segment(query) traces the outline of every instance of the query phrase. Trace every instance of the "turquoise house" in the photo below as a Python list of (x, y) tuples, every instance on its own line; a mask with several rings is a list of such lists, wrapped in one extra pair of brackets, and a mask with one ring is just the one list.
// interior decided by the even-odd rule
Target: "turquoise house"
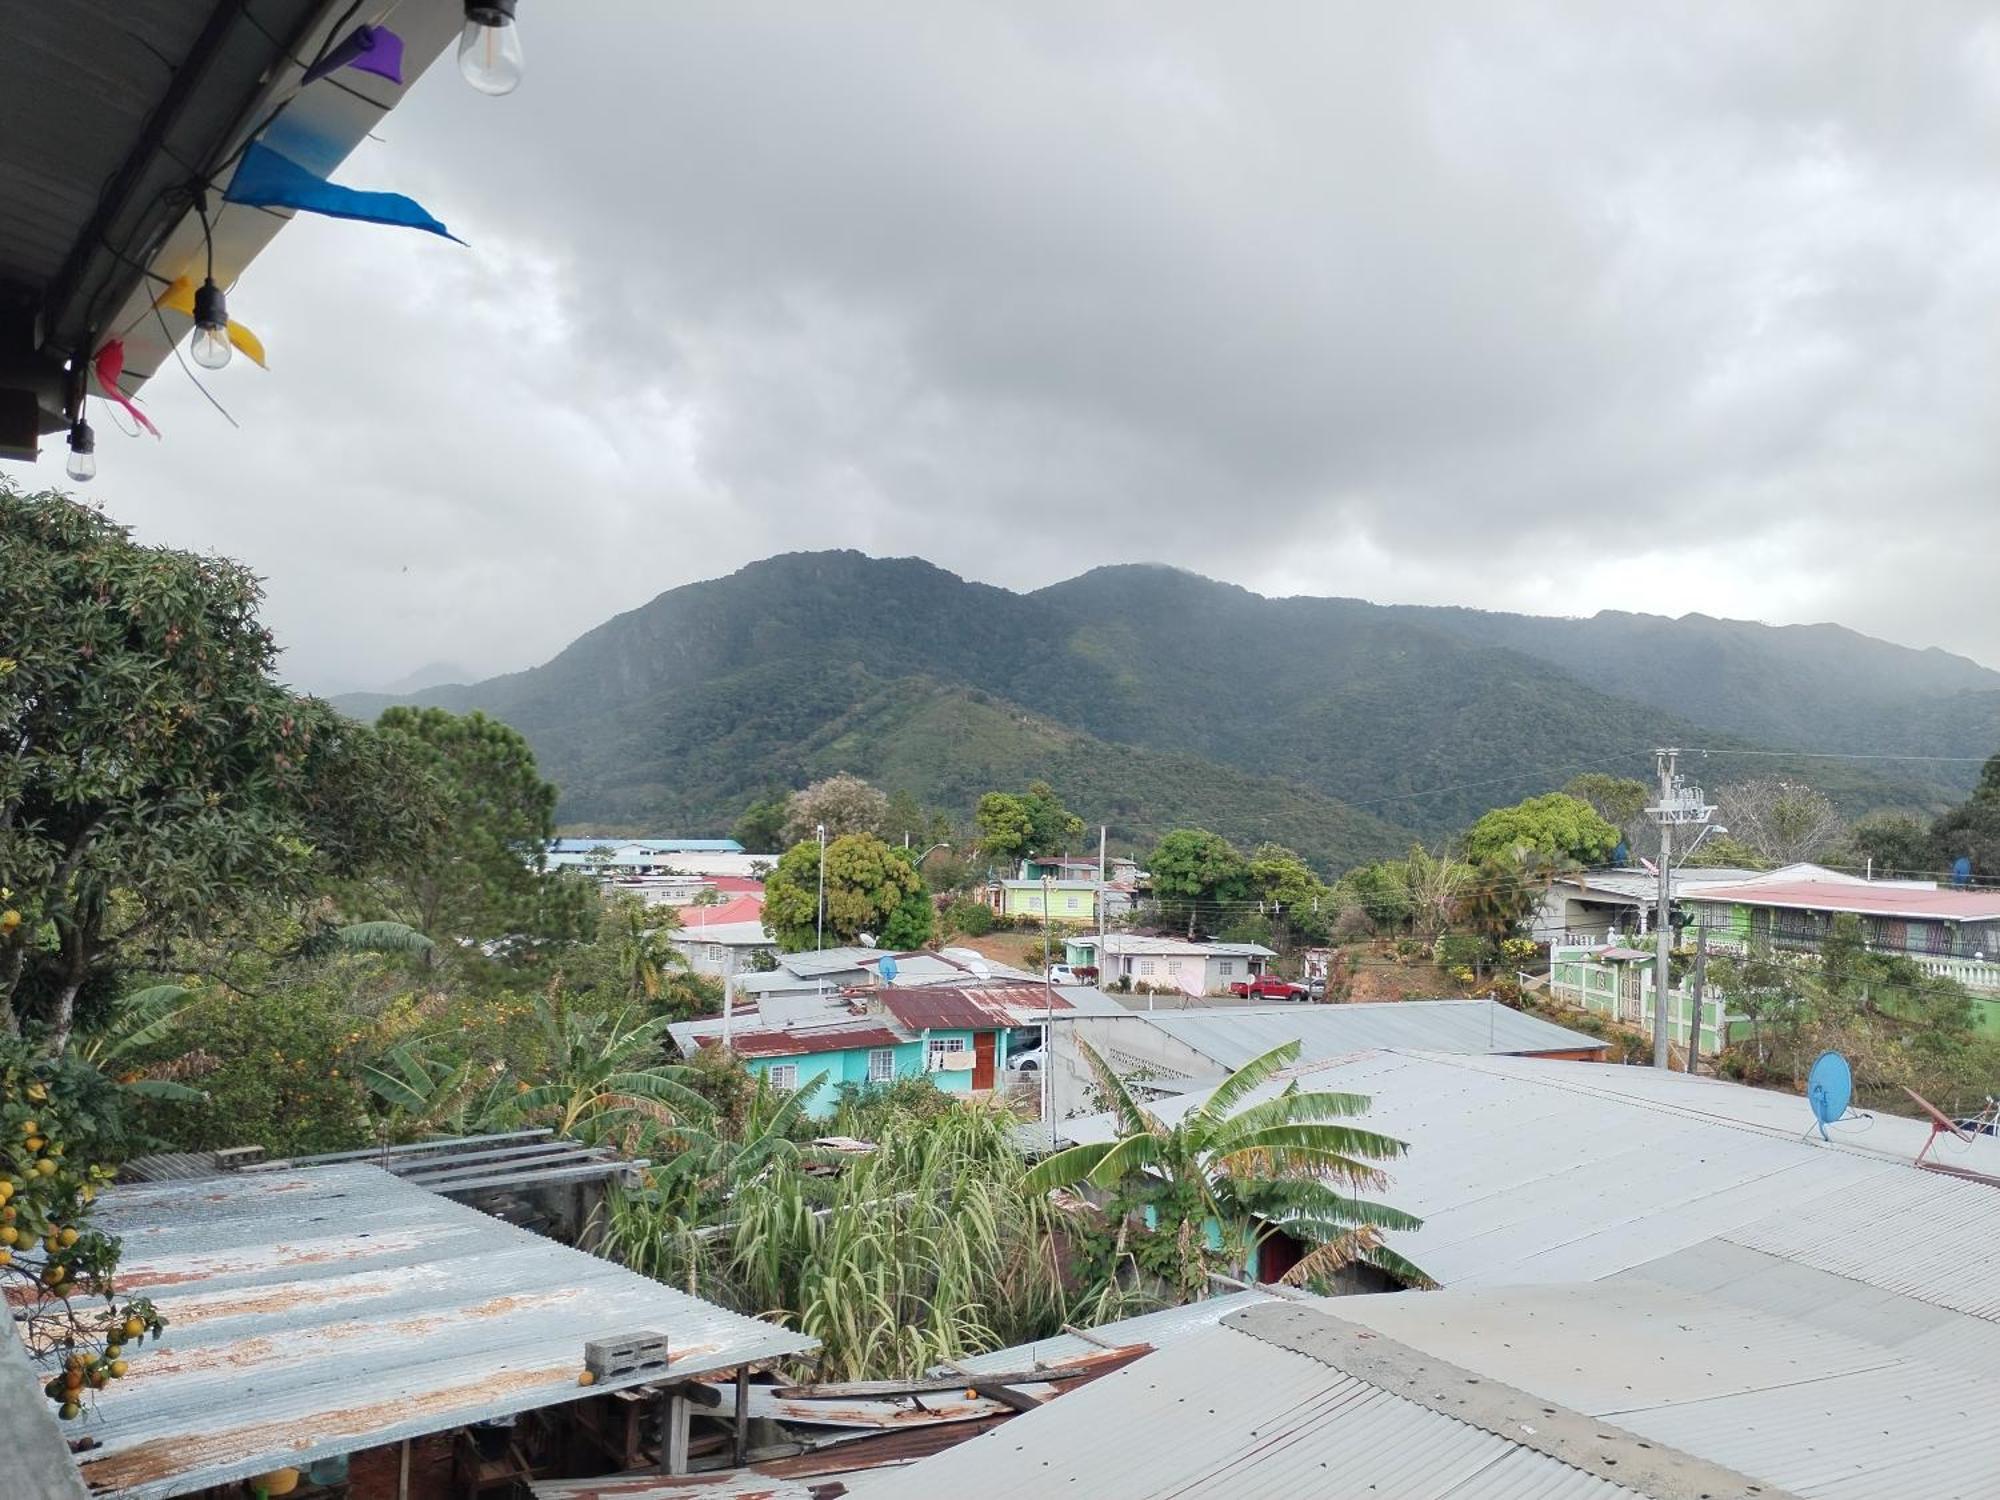
[[(946, 1092), (971, 1093), (975, 1088), (975, 1062), (982, 1049), (981, 1033), (970, 1030), (940, 1030), (915, 1036), (873, 1022), (775, 1033), (754, 1033), (732, 1037), (731, 1048), (754, 1076), (768, 1080), (775, 1089), (789, 1090), (820, 1076), (821, 1082), (809, 1098), (806, 1112), (818, 1119), (833, 1113), (841, 1084), (877, 1084), (928, 1075), (935, 1086)], [(1005, 1038), (988, 1032), (983, 1039), (998, 1067), (1004, 1055)], [(992, 1088), (990, 1076), (980, 1087)]]
[(819, 1080), (808, 1101), (807, 1112), (818, 1119), (833, 1113), (842, 1084), (882, 1084), (904, 1078), (926, 1077), (943, 1092), (967, 1094), (985, 1093), (998, 1086), (1007, 1069), (1011, 1032), (1038, 1025), (1047, 1006), (1067, 1012), (1072, 1004), (1037, 985), (886, 987), (819, 997), (765, 997), (758, 1005), (736, 1008), (726, 1029), (718, 1017), (670, 1028), (683, 1053), (725, 1044), (752, 1074), (784, 1090)]

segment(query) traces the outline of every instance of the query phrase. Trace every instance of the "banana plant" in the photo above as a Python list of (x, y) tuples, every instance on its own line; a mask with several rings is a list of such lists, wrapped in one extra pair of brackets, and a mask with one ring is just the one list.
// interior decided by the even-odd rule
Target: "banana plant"
[(356, 1072), (370, 1092), (390, 1107), (386, 1124), (393, 1135), (420, 1135), (440, 1132), (468, 1134), (486, 1127), (505, 1109), (504, 1064), (437, 1055), (434, 1041), (417, 1040), (400, 1043), (387, 1050), (380, 1064), (362, 1063)]
[(1296, 1079), (1279, 1082), (1279, 1074), (1299, 1057), (1300, 1043), (1291, 1040), (1240, 1066), (1198, 1106), (1170, 1122), (1136, 1097), (1089, 1043), (1078, 1043), (1108, 1100), (1119, 1132), (1113, 1140), (1080, 1144), (1046, 1158), (1029, 1173), (1029, 1186), (1042, 1192), (1084, 1184), (1119, 1194), (1151, 1211), (1154, 1230), (1171, 1242), (1172, 1279), (1184, 1300), (1199, 1297), (1213, 1268), (1242, 1277), (1261, 1243), (1278, 1229), (1318, 1244), (1286, 1278), (1296, 1284), (1326, 1276), (1355, 1261), (1371, 1264), (1411, 1286), (1431, 1285), (1426, 1273), (1382, 1243), (1382, 1231), (1420, 1229), (1422, 1221), (1391, 1206), (1354, 1196), (1354, 1190), (1379, 1186), (1387, 1180), (1379, 1164), (1402, 1155), (1406, 1143), (1341, 1122), (1364, 1113), (1369, 1101), (1361, 1095), (1300, 1091)]
[(195, 991), (169, 984), (149, 987), (120, 998), (101, 1023), (72, 1037), (70, 1054), (131, 1094), (149, 1098), (198, 1103), (207, 1097), (202, 1091), (172, 1079), (146, 1075), (132, 1059), (173, 1031), (195, 1001)]

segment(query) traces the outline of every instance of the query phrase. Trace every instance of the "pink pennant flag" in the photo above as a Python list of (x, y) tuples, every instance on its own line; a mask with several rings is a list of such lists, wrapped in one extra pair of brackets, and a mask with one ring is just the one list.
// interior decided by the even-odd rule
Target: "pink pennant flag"
[(138, 424), (157, 438), (161, 435), (155, 426), (118, 384), (123, 372), (124, 350), (122, 340), (114, 339), (105, 344), (95, 357), (94, 370), (105, 397), (122, 407)]

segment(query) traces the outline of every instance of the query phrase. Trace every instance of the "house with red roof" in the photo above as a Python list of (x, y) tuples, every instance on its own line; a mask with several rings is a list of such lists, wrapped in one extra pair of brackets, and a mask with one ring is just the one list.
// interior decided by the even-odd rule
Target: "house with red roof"
[(1871, 950), (1903, 957), (1977, 991), (2000, 995), (2000, 889), (1957, 888), (1910, 882), (1766, 878), (1735, 885), (1705, 885), (1684, 898), (1708, 932), (1711, 945), (1756, 952), (1818, 951), (1839, 916), (1856, 917)]
[[(1042, 1034), (1049, 1022), (1123, 1011), (1115, 1002), (1091, 989), (993, 975), (990, 970), (935, 953), (869, 954), (877, 962), (855, 980), (843, 969), (819, 989), (780, 991), (734, 990), (726, 1015), (675, 1024), (668, 1031), (683, 1055), (692, 1056), (704, 1048), (726, 1048), (752, 1073), (784, 1091), (818, 1080), (807, 1113), (821, 1118), (834, 1111), (842, 1085), (881, 1085), (905, 1078), (926, 1077), (945, 1093), (983, 1094), (1004, 1086), (1027, 1050), (1039, 1054)], [(883, 957), (903, 963), (913, 984), (896, 971), (885, 982), (878, 967)], [(800, 953), (780, 960), (801, 963), (824, 956)]]

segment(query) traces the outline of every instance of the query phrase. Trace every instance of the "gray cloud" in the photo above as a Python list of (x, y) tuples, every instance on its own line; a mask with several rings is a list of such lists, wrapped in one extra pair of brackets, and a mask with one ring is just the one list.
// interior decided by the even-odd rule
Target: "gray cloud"
[(1974, 7), (1566, 5), (845, 5), (524, 1), (529, 81), (499, 102), (473, 95), (443, 62), (341, 176), (418, 195), (475, 248), (344, 224), (297, 223), (250, 273), (231, 306), (272, 345), (274, 372), (228, 371), (213, 384), (246, 425), (231, 433), (173, 373), (151, 395), (169, 442), (105, 445), (101, 498), (148, 535), (243, 555), (271, 577), (271, 612), (305, 682), (379, 682), (436, 657), (488, 671), (530, 663), (612, 612), (775, 550), (840, 545), (925, 556), (976, 578), (1030, 587), (1105, 561), (1159, 558), (1262, 589), (1576, 613), (1609, 607), (1841, 622), (2000, 663), (2000, 613), (1986, 608), (2000, 207), (1987, 185), (2000, 100), (2000, 27)]

